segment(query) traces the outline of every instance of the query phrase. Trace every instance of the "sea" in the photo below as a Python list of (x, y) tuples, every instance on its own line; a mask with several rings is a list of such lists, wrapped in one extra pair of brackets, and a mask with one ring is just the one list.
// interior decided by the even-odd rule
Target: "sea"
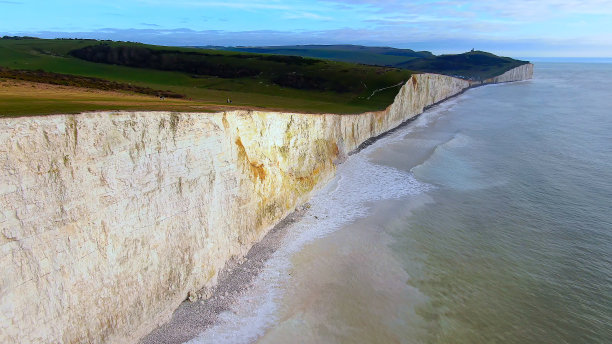
[(313, 197), (304, 216), (288, 228), (286, 238), (247, 291), (228, 311), (220, 315), (218, 323), (190, 343), (603, 343), (612, 343), (612, 63), (558, 62), (536, 62), (533, 80), (478, 87), (432, 108), (414, 120), (352, 156), (338, 168), (337, 177)]

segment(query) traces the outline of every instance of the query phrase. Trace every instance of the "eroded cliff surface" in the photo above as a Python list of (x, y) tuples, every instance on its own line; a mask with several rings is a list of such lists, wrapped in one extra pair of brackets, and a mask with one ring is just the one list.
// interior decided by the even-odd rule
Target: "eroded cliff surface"
[(533, 64), (528, 63), (515, 68), (508, 71), (503, 74), (487, 80), (483, 83), (500, 83), (518, 81), (530, 79), (533, 77)]
[[(65, 342), (133, 342), (166, 319), (187, 295), (215, 284), (218, 272), (230, 258), (243, 255), (279, 221), (308, 199), (311, 193), (333, 177), (336, 164), (367, 139), (381, 134), (422, 112), (423, 108), (457, 94), (470, 86), (467, 81), (441, 75), (421, 74), (412, 77), (399, 92), (394, 103), (385, 111), (353, 115), (318, 115), (248, 111), (233, 111), (215, 114), (146, 112), (111, 112), (4, 119), (0, 120), (0, 264), (2, 271), (0, 286), (0, 342)], [(524, 70), (500, 79), (524, 78)]]

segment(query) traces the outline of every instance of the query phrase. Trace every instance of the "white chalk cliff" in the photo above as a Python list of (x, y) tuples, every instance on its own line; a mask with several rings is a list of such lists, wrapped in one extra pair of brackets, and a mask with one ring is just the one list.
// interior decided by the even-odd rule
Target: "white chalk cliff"
[[(276, 224), (334, 176), (336, 165), (362, 143), (391, 129), (422, 112), (424, 108), (461, 92), (470, 86), (469, 81), (433, 74), (416, 74), (402, 87), (393, 104), (383, 111), (356, 115), (302, 114), (255, 111), (230, 111), (221, 113), (105, 112), (0, 119), (0, 343), (115, 343), (134, 342), (170, 316), (173, 310), (192, 292), (215, 285), (219, 271), (230, 258), (243, 255)], [(533, 66), (529, 64), (516, 68), (488, 82), (505, 82), (532, 78)]]

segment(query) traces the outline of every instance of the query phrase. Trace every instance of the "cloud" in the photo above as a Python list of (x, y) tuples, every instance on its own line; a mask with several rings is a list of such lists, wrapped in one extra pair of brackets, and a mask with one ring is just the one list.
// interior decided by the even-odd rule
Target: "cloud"
[[(178, 0), (171, 2), (173, 7), (180, 6), (178, 7), (199, 8), (209, 7), (212, 8), (224, 8), (248, 10), (268, 9), (283, 10), (289, 10), (293, 9), (293, 6), (287, 5), (277, 1), (229, 1), (225, 2), (219, 1), (193, 1)], [(159, 0), (139, 0), (138, 2), (149, 5), (168, 6), (168, 2)]]
[(333, 20), (333, 18), (331, 17), (320, 15), (315, 13), (300, 11), (296, 12), (286, 13), (284, 17), (286, 19), (302, 19), (321, 20)]
[(11, 1), (0, 1), (0, 4), (16, 5), (20, 5), (24, 4), (23, 2)]
[(377, 13), (396, 13), (444, 16), (450, 13), (471, 13), (506, 18), (538, 19), (579, 14), (590, 14), (595, 15), (612, 14), (612, 0), (500, 0), (475, 1), (465, 0), (402, 1), (392, 0), (326, 0), (326, 3), (339, 4), (345, 7), (355, 7), (366, 5), (377, 10)]

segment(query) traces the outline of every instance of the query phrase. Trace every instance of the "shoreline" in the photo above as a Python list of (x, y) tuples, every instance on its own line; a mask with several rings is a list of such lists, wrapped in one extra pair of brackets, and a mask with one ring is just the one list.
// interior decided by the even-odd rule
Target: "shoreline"
[[(264, 276), (263, 262), (276, 250), (285, 250), (283, 224), (295, 221), (306, 203), (335, 176), (337, 166), (349, 153), (358, 151), (408, 123), (430, 105), (451, 98), (471, 85), (466, 81), (434, 74), (413, 75), (412, 81), (403, 86), (392, 105), (384, 111), (347, 116), (324, 114), (314, 116), (285, 113), (238, 111), (202, 116), (198, 113), (140, 112), (135, 114), (103, 112), (81, 117), (73, 115), (43, 116), (2, 121), (8, 165), (17, 170), (3, 175), (4, 223), (15, 228), (4, 248), (21, 258), (8, 264), (18, 272), (8, 280), (7, 296), (19, 302), (10, 305), (20, 311), (17, 317), (4, 312), (3, 338), (36, 341), (76, 340), (81, 341), (136, 342), (162, 332), (160, 326), (171, 330), (173, 324), (184, 325), (174, 330), (174, 342), (187, 340), (230, 313), (223, 313), (258, 274)], [(185, 316), (167, 324), (174, 314), (183, 313), (186, 298), (194, 300), (211, 298), (208, 309), (193, 307), (201, 317)], [(26, 307), (32, 293), (49, 295), (55, 292), (61, 297), (69, 297), (69, 305), (42, 299), (39, 311)], [(529, 65), (505, 76), (506, 80), (530, 78)], [(44, 228), (49, 221), (56, 223), (57, 232), (46, 231), (31, 233), (31, 228)], [(48, 250), (65, 250), (65, 255), (53, 255), (50, 262), (35, 258), (49, 255)], [(358, 173), (364, 169), (350, 162), (344, 165)], [(36, 216), (28, 216), (33, 203), (38, 206)], [(53, 195), (48, 203), (39, 204), (37, 200)], [(102, 295), (94, 300), (88, 297), (92, 293)], [(368, 193), (354, 189), (355, 196)], [(32, 326), (44, 320), (45, 326)], [(270, 231), (278, 234), (265, 238)], [(59, 311), (63, 318), (53, 317)], [(32, 269), (17, 269), (25, 265)]]
[[(261, 241), (256, 243), (242, 259), (233, 259), (227, 262), (220, 272), (218, 283), (212, 288), (203, 288), (182, 302), (178, 308), (172, 313), (171, 319), (159, 326), (139, 340), (139, 344), (172, 343), (182, 343), (192, 340), (211, 327), (217, 324), (220, 315), (225, 311), (229, 311), (238, 298), (251, 289), (252, 283), (259, 274), (267, 261), (279, 248), (291, 225), (301, 220), (310, 206), (308, 202), (283, 219), (266, 234)], [(365, 141), (352, 151), (348, 153), (349, 157), (362, 151), (367, 147), (409, 125), (431, 109), (463, 94), (471, 89), (494, 84), (479, 84), (468, 87), (461, 92), (430, 105), (423, 109), (423, 112), (408, 119), (391, 129)]]
[(524, 80), (508, 81), (485, 83), (474, 83), (468, 87), (457, 93), (437, 102), (424, 107), (422, 112), (414, 116), (407, 119), (395, 127), (390, 129), (387, 131), (376, 136), (370, 138), (361, 143), (359, 146), (352, 151), (348, 153), (348, 156), (359, 153), (359, 152), (381, 139), (387, 136), (408, 125), (412, 122), (416, 120), (428, 110), (433, 108), (454, 98), (456, 98), (462, 95), (469, 90), (481, 87), (512, 83), (526, 82), (532, 79), (526, 79)]
[[(195, 295), (191, 295), (174, 311), (170, 320), (156, 328), (138, 341), (142, 344), (171, 343), (183, 343), (195, 338), (207, 329), (216, 324), (221, 313), (230, 310), (230, 306), (242, 295), (250, 289), (253, 281), (260, 273), (264, 265), (271, 256), (280, 246), (290, 226), (301, 219), (310, 206), (308, 202), (283, 219), (266, 234), (263, 239), (255, 244), (242, 259), (235, 259), (229, 260), (220, 272), (218, 283), (212, 288), (203, 288)], [(203, 300), (201, 296), (209, 296)]]

